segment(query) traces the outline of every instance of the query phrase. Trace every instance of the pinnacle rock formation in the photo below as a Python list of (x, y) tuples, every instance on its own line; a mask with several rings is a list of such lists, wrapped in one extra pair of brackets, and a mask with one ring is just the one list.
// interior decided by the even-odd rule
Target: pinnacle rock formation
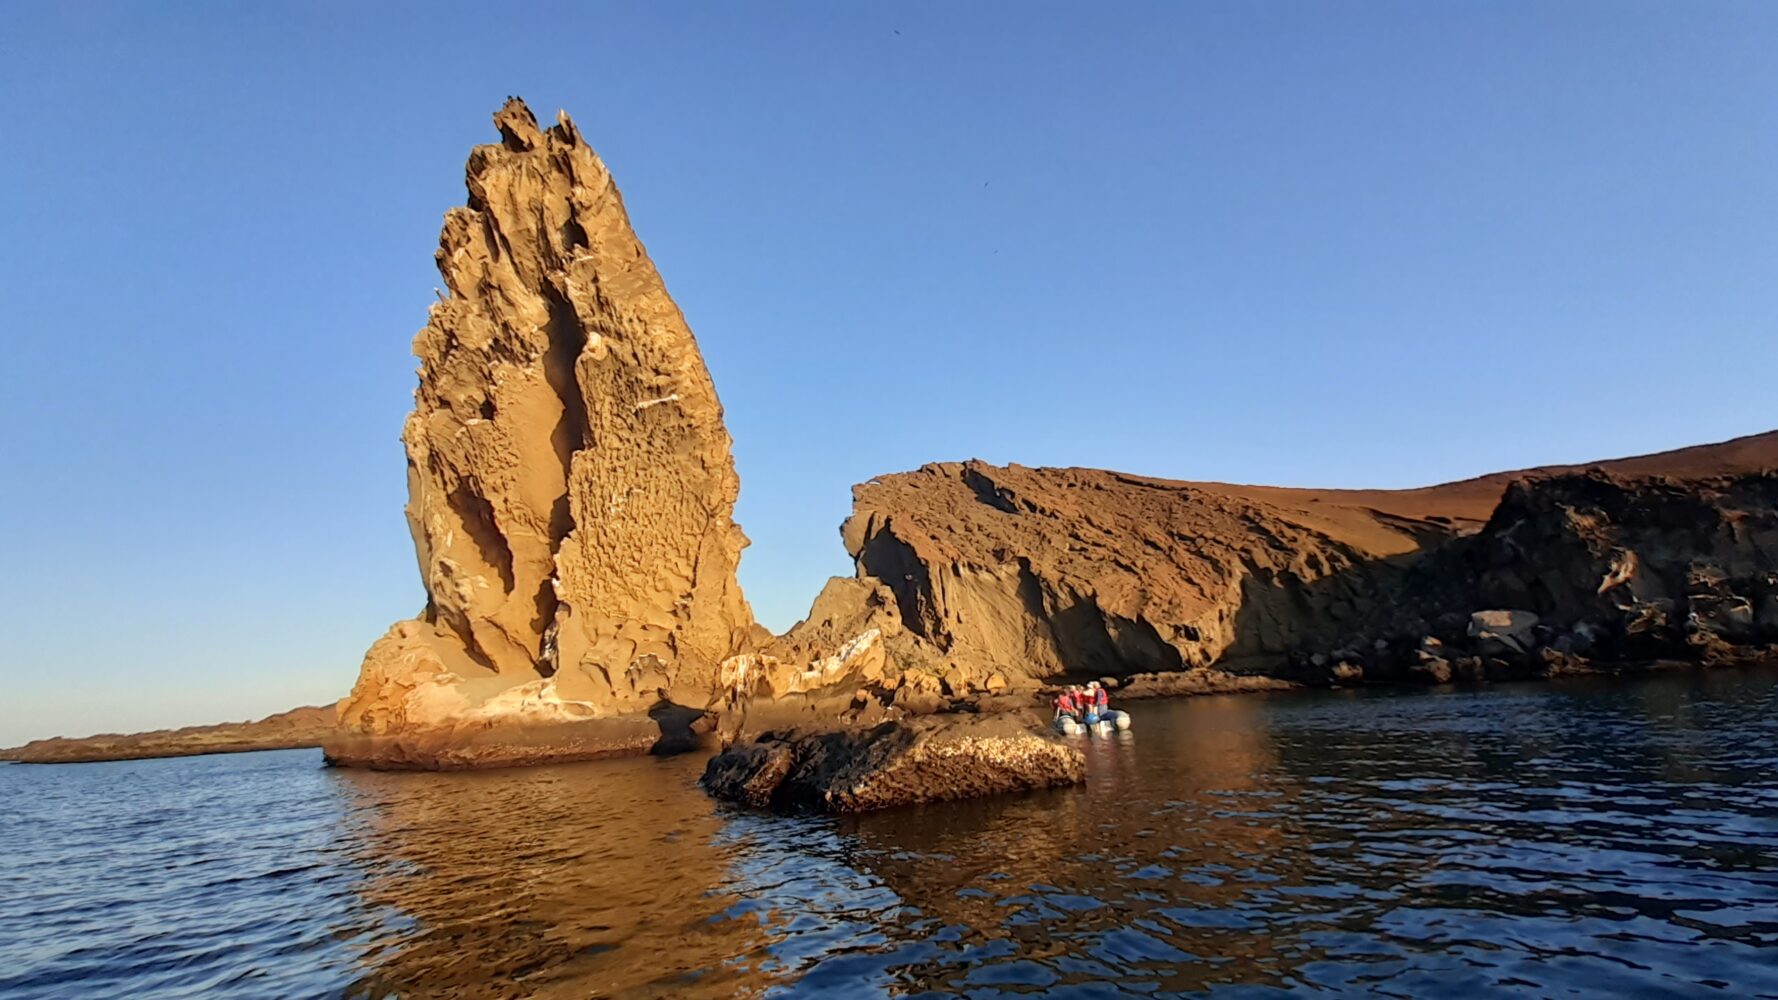
[(731, 518), (739, 487), (718, 397), (691, 332), (634, 232), (611, 174), (565, 115), (543, 130), (523, 102), (513, 98), (493, 117), (501, 142), (475, 148), (467, 162), (468, 204), (447, 212), (435, 258), (447, 289), (413, 343), (421, 363), (414, 407), (404, 427), (409, 489), (407, 515), (428, 600), (419, 618), (398, 623), (367, 653), (358, 683), (340, 707), (342, 725), (359, 743), (336, 748), (340, 761), (379, 756), (373, 741), (522, 724), (559, 724), (641, 713), (671, 695), (702, 707), (723, 661), (747, 645), (754, 622), (734, 575), (745, 537)]

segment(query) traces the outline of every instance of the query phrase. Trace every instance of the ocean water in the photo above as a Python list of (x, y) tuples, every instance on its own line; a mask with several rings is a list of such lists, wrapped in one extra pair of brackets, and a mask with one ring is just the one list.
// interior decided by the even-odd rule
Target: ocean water
[(53, 767), (0, 766), (0, 997), (416, 997), (1273, 996), (1291, 992), (1393, 996), (1778, 996), (1778, 672), (1744, 671), (1463, 691), (1288, 694), (1134, 703), (1130, 735), (1088, 742), (1088, 787), (836, 819), (772, 817), (712, 804), (695, 786), (702, 758), (646, 759), (472, 774), (384, 774), (324, 768), (313, 750)]

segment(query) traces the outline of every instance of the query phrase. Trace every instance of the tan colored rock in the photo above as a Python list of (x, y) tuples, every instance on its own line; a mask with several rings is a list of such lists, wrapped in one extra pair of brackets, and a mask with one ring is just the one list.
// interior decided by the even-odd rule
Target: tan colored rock
[(402, 432), (408, 458), (408, 517), (429, 602), (419, 620), (399, 623), (367, 653), (358, 684), (340, 706), (342, 722), (355, 735), (386, 737), (463, 725), (542, 724), (640, 713), (668, 697), (701, 707), (716, 687), (721, 663), (748, 646), (754, 625), (734, 574), (745, 539), (731, 517), (738, 489), (720, 404), (694, 338), (633, 231), (610, 173), (566, 117), (542, 130), (523, 103), (512, 99), (493, 119), (502, 141), (473, 150), (467, 166), (468, 205), (447, 213), (436, 258), (447, 290), (413, 344), (421, 363), (414, 410)]
[(973, 671), (962, 665), (952, 664), (946, 671), (942, 678), (942, 683), (945, 694), (953, 698), (960, 698), (968, 696), (976, 686)]
[[(1173, 481), (1093, 469), (1005, 467), (973, 462), (930, 464), (912, 472), (882, 476), (854, 488), (854, 510), (841, 532), (862, 584), (889, 587), (907, 636), (902, 649), (927, 649), (926, 657), (983, 671), (1002, 670), (1015, 686), (1058, 677), (1196, 674), (1213, 664), (1236, 673), (1278, 673), (1294, 650), (1337, 642), (1400, 610), (1413, 588), (1405, 573), (1428, 553), (1482, 530), (1511, 483), (1573, 467), (1506, 473), (1413, 490), (1322, 490)], [(1614, 473), (1688, 476), (1770, 468), (1778, 459), (1778, 431), (1727, 442), (1598, 464)], [(1341, 675), (1345, 683), (1368, 671), (1355, 659)], [(1374, 656), (1391, 656), (1386, 644)]]

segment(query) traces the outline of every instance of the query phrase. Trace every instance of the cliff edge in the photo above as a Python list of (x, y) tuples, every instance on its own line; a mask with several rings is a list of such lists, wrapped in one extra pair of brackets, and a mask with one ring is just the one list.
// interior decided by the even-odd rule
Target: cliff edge
[[(1018, 688), (1054, 679), (1185, 672), (1294, 677), (1286, 662), (1299, 651), (1336, 646), (1419, 608), (1435, 593), (1448, 604), (1507, 600), (1499, 590), (1486, 599), (1470, 583), (1483, 569), (1447, 555), (1483, 530), (1542, 493), (1526, 483), (1614, 481), (1640, 496), (1669, 497), (1663, 510), (1676, 510), (1681, 496), (1704, 508), (1716, 496), (1762, 496), (1751, 487), (1727, 492), (1717, 478), (1778, 469), (1778, 431), (1722, 443), (1577, 467), (1546, 467), (1411, 490), (1319, 490), (1173, 481), (1092, 469), (1000, 467), (976, 461), (932, 464), (854, 487), (854, 512), (841, 531), (861, 584), (890, 591), (898, 623), (924, 647), (920, 655), (938, 671), (1001, 672)], [(1724, 541), (1707, 533), (1666, 539), (1668, 562), (1756, 544), (1739, 535)], [(1731, 523), (1751, 525), (1753, 514), (1740, 512)], [(1600, 581), (1590, 577), (1572, 586), (1594, 588)], [(1691, 520), (1715, 525), (1704, 512)]]

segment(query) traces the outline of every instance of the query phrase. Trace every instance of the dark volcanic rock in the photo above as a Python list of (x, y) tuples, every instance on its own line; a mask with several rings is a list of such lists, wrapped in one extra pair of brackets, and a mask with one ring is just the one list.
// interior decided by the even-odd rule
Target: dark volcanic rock
[(986, 715), (959, 714), (903, 719), (869, 728), (816, 732), (795, 731), (765, 734), (755, 741), (730, 748), (710, 761), (700, 782), (716, 798), (787, 811), (860, 812), (921, 802), (960, 799), (1084, 782), (1084, 758), (1080, 751), (1047, 734), (1039, 718), (1023, 712)]
[(1559, 632), (1590, 623), (1588, 639), (1602, 654), (1629, 657), (1704, 655), (1708, 635), (1731, 645), (1778, 642), (1778, 622), (1760, 623), (1755, 609), (1778, 596), (1778, 472), (1690, 480), (1621, 477), (1595, 472), (1523, 482), (1510, 488), (1468, 560), (1476, 572), (1479, 600), (1493, 606), (1526, 607)]
[(1488, 680), (1680, 665), (1733, 663), (1772, 656), (1778, 640), (1778, 615), (1761, 612), (1778, 606), (1778, 473), (1764, 472), (1692, 479), (1623, 476), (1592, 469), (1584, 473), (1529, 478), (1512, 485), (1482, 532), (1432, 551), (1408, 572), (1394, 601), (1331, 653), (1307, 648), (1293, 659), (1294, 676), (1311, 683), (1336, 683), (1339, 663), (1358, 662), (1371, 680), (1440, 683), (1450, 680)]

